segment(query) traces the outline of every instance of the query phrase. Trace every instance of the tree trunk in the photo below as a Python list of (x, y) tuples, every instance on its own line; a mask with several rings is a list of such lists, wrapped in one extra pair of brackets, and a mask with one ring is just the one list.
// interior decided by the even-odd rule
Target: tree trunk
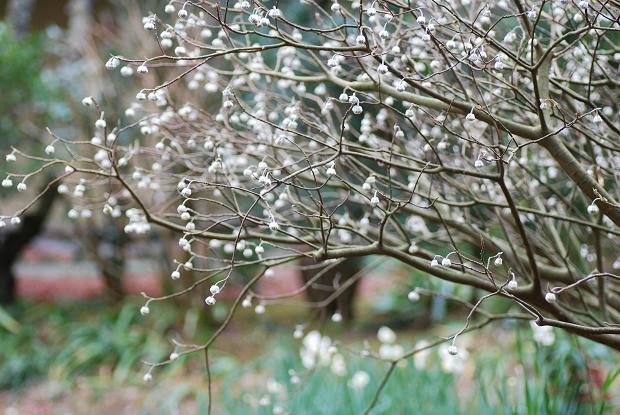
[(10, 229), (0, 235), (0, 304), (10, 304), (16, 300), (16, 281), (15, 276), (12, 270), (13, 266), (23, 251), (32, 240), (41, 233), (45, 221), (57, 196), (57, 184), (53, 183), (49, 187), (42, 195), (35, 210), (28, 214), (22, 216), (20, 225)]
[[(306, 294), (309, 300), (314, 303), (321, 303), (326, 301), (350, 279), (358, 274), (362, 268), (362, 261), (359, 257), (345, 260), (345, 261), (319, 277), (310, 284), (306, 290)], [(354, 317), (354, 303), (359, 279), (356, 279), (353, 283), (343, 290), (340, 294), (325, 305), (324, 310), (331, 316), (337, 311), (343, 316), (343, 321), (348, 322), (352, 321)], [(302, 270), (302, 277), (305, 284), (312, 280), (324, 268), (311, 268)], [(303, 261), (302, 265), (309, 266), (315, 264), (313, 260), (308, 259)]]

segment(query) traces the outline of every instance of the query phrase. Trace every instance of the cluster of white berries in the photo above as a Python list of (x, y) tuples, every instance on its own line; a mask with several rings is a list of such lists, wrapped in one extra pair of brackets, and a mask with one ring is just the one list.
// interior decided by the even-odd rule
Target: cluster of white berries
[(144, 234), (150, 231), (151, 227), (146, 218), (145, 214), (140, 209), (130, 208), (125, 213), (130, 222), (124, 227), (124, 232), (127, 233)]
[(450, 255), (454, 253), (455, 252), (450, 253), (444, 257), (443, 257), (439, 255), (435, 255), (431, 261), (430, 267), (436, 267), (440, 264), (437, 258), (441, 258), (441, 266), (447, 267), (451, 267), (452, 263), (450, 259), (449, 258)]
[(216, 303), (216, 299), (215, 296), (221, 292), (221, 288), (218, 284), (215, 284), (211, 285), (210, 290), (211, 295), (205, 298), (205, 303), (210, 306), (214, 305)]

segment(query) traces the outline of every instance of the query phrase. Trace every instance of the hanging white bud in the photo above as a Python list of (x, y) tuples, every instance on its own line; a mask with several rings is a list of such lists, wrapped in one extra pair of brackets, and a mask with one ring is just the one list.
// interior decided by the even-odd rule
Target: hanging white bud
[(106, 122), (103, 118), (99, 118), (101, 119), (96, 120), (95, 125), (95, 127), (99, 129), (103, 129), (106, 128)]
[(447, 350), (450, 355), (454, 355), (453, 356), (458, 354), (458, 348), (454, 345), (450, 345)]
[(156, 28), (154, 19), (148, 19), (144, 24), (144, 29), (148, 31), (152, 31)]
[(13, 182), (10, 178), (6, 177), (2, 182), (2, 187), (8, 188), (13, 186)]
[(512, 279), (508, 282), (507, 287), (510, 290), (516, 290), (518, 286), (518, 284), (514, 275), (514, 273)]
[(140, 312), (142, 316), (147, 315), (150, 313), (150, 309), (149, 307), (145, 305), (140, 308)]
[(380, 202), (380, 201), (377, 195), (377, 191), (375, 191), (373, 196), (370, 201), (370, 205), (374, 207), (375, 206), (377, 206)]
[(120, 72), (123, 77), (129, 77), (129, 76), (133, 75), (134, 71), (132, 67), (127, 65), (121, 68)]
[(214, 305), (216, 303), (216, 299), (212, 296), (209, 296), (205, 298), (205, 303), (210, 306)]
[(450, 259), (446, 257), (442, 259), (441, 265), (445, 267), (450, 267), (452, 264)]
[(177, 270), (176, 270), (171, 273), (171, 279), (176, 280), (178, 280), (179, 279), (181, 275), (179, 271)]
[(276, 18), (281, 17), (281, 13), (280, 9), (279, 9), (274, 6), (273, 8), (269, 10), (268, 15), (268, 16), (272, 18)]
[(214, 284), (210, 287), (210, 291), (212, 295), (216, 295), (216, 294), (220, 293), (220, 288), (219, 286)]
[(552, 303), (556, 301), (556, 299), (557, 299), (555, 294), (551, 292), (547, 292), (545, 296), (545, 300), (550, 303)]
[(116, 57), (111, 57), (106, 63), (105, 65), (106, 69), (111, 70), (113, 70), (117, 68), (120, 64), (120, 60)]
[(412, 302), (416, 302), (419, 301), (420, 297), (420, 295), (416, 288), (415, 290), (410, 291), (407, 296), (408, 300)]
[(27, 190), (27, 186), (24, 182), (20, 182), (17, 186), (17, 190), (20, 192), (23, 192)]
[(83, 98), (81, 102), (83, 106), (90, 107), (95, 105), (95, 102), (92, 96), (88, 96), (84, 98)]

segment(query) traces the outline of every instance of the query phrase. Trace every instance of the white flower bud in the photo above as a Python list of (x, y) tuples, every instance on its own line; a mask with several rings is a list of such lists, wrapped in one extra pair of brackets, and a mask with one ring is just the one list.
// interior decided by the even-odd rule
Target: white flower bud
[(552, 303), (556, 301), (556, 295), (554, 293), (550, 292), (547, 292), (545, 296), (545, 300), (550, 303)]
[(27, 190), (27, 186), (24, 182), (20, 182), (17, 186), (17, 190), (20, 192), (23, 192)]
[(133, 75), (134, 71), (132, 67), (128, 65), (126, 65), (121, 68), (120, 72), (123, 77), (128, 77), (132, 75)]
[(106, 122), (102, 117), (95, 122), (95, 127), (99, 129), (103, 129), (106, 128)]
[(518, 284), (515, 278), (514, 277), (508, 282), (507, 287), (510, 290), (516, 290), (518, 286)]
[(88, 96), (84, 98), (83, 98), (81, 102), (83, 106), (90, 107), (95, 105), (95, 102), (92, 96)]
[(205, 298), (205, 303), (210, 306), (214, 305), (216, 303), (216, 299), (212, 296), (207, 296), (209, 297)]
[(150, 311), (149, 307), (145, 305), (140, 308), (140, 312), (144, 317), (144, 315), (148, 315), (150, 312)]
[(414, 302), (415, 302), (419, 301), (420, 297), (420, 295), (417, 290), (418, 289), (415, 289), (409, 292), (407, 297), (409, 301)]
[(117, 68), (120, 64), (120, 60), (116, 57), (111, 57), (106, 63), (105, 65), (106, 69), (111, 70), (113, 70)]
[(155, 30), (156, 26), (155, 25), (154, 19), (148, 19), (144, 24), (144, 29), (148, 31), (152, 31)]

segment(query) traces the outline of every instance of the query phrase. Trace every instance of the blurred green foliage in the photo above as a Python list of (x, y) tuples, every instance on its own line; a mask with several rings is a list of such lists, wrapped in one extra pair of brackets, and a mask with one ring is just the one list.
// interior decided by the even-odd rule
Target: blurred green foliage
[[(23, 302), (7, 310), (21, 324), (14, 334), (0, 326), (0, 389), (24, 388), (39, 380), (48, 380), (59, 386), (61, 393), (70, 393), (77, 381), (85, 376), (95, 399), (107, 399), (115, 388), (127, 385), (139, 385), (141, 413), (150, 415), (176, 413), (190, 401), (198, 414), (207, 414), (208, 398), (202, 353), (154, 371), (155, 380), (149, 384), (142, 384), (143, 360), (155, 361), (166, 358), (174, 346), (166, 338), (206, 339), (212, 331), (198, 322), (201, 310), (190, 310), (179, 319), (177, 309), (163, 303), (153, 307), (148, 319), (138, 313), (141, 304), (128, 300), (124, 304), (112, 305), (101, 302), (48, 304)], [(462, 376), (443, 371), (440, 355), (433, 349), (424, 368), (416, 368), (411, 360), (403, 367), (395, 370), (372, 414), (488, 414), (565, 415), (617, 413), (620, 403), (607, 389), (620, 371), (613, 353), (604, 347), (555, 330), (556, 340), (552, 346), (543, 347), (534, 342), (529, 326), (514, 323), (510, 327), (494, 326), (472, 337), (464, 384)], [(242, 329), (228, 346), (218, 344), (211, 354), (211, 372), (215, 379), (214, 400), (215, 413), (272, 415), (276, 396), (268, 390), (269, 379), (274, 379), (287, 391), (282, 406), (296, 415), (325, 414), (343, 415), (363, 413), (387, 368), (387, 364), (346, 354), (347, 376), (337, 377), (324, 367), (304, 374), (299, 356), (300, 343), (273, 326), (270, 338), (248, 356), (236, 356), (234, 342), (243, 342), (250, 333)], [(407, 350), (419, 338), (437, 339), (434, 330), (398, 333), (401, 342)], [(358, 369), (370, 375), (368, 386), (360, 390), (351, 389), (347, 382)], [(588, 391), (587, 385), (594, 385), (593, 373), (603, 367), (606, 378), (601, 384)], [(290, 382), (289, 368), (296, 370), (303, 381), (297, 386)], [(261, 406), (256, 404), (265, 395), (271, 396), (270, 405)], [(253, 330), (265, 333), (267, 329), (252, 324)], [(101, 370), (110, 375), (96, 380)]]
[(52, 305), (23, 302), (7, 310), (20, 322), (20, 328), (13, 334), (0, 327), (0, 389), (15, 388), (42, 377), (48, 376), (60, 381), (69, 381), (78, 375), (92, 373), (96, 368), (106, 365), (113, 368), (113, 377), (118, 380), (124, 380), (131, 376), (135, 376), (137, 370), (141, 370), (140, 360), (161, 358), (169, 353), (170, 345), (161, 342), (161, 337), (158, 333), (164, 332), (174, 325), (174, 313), (162, 313), (160, 318), (152, 320), (155, 326), (149, 328), (144, 323), (144, 318), (137, 312), (139, 305), (128, 302), (119, 307), (103, 303), (72, 303)]
[[(425, 415), (464, 414), (491, 415), (552, 415), (611, 414), (620, 409), (620, 402), (609, 395), (609, 387), (617, 378), (620, 371), (612, 353), (603, 347), (556, 331), (557, 339), (553, 346), (543, 347), (535, 343), (527, 326), (523, 325), (517, 338), (496, 347), (490, 347), (485, 351), (474, 351), (470, 357), (475, 371), (472, 380), (465, 385), (458, 381), (458, 375), (442, 371), (438, 352), (432, 351), (426, 367), (418, 369), (409, 360), (404, 367), (397, 368), (389, 379), (375, 407), (370, 413), (374, 415), (415, 414)], [(314, 371), (297, 386), (289, 384), (288, 368), (301, 369), (295, 346), (286, 340), (278, 339), (277, 351), (257, 360), (252, 370), (268, 370), (288, 391), (282, 405), (291, 413), (298, 415), (322, 414), (327, 415), (362, 414), (367, 407), (388, 368), (388, 364), (369, 359), (347, 358), (348, 374), (343, 378), (336, 377), (327, 368)], [(223, 393), (215, 398), (225, 407), (225, 413), (266, 415), (273, 413), (273, 405), (278, 401), (272, 393), (270, 405), (261, 406), (256, 404), (261, 396), (270, 396), (265, 388), (255, 396), (249, 397), (247, 392), (236, 394), (232, 383), (242, 376), (240, 372), (229, 376), (231, 383), (222, 389)], [(593, 383), (589, 367), (608, 365), (609, 371), (601, 388), (588, 393), (587, 386)], [(347, 382), (358, 369), (370, 374), (370, 381), (363, 390), (353, 390)], [(505, 352), (507, 348), (516, 348), (516, 362)], [(577, 340), (581, 342), (587, 354), (576, 345)]]
[[(2, 99), (0, 99), (0, 151), (3, 156), (11, 146), (18, 146), (22, 150), (28, 151), (31, 146), (40, 146), (41, 140), (48, 137), (44, 127), (52, 125), (55, 121), (60, 120), (66, 121), (68, 116), (68, 107), (63, 101), (62, 92), (52, 77), (46, 75), (46, 44), (45, 37), (38, 33), (30, 34), (22, 39), (16, 39), (6, 23), (0, 21), (0, 84), (2, 88)], [(0, 169), (0, 175), (6, 174), (6, 164), (2, 163)]]

